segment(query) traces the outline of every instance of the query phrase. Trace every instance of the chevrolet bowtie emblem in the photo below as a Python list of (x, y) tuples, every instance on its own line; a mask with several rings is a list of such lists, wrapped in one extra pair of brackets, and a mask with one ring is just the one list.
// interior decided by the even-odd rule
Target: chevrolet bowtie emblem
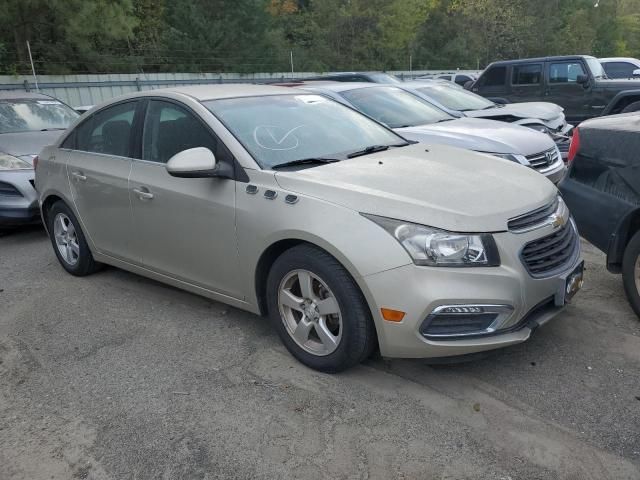
[(551, 223), (554, 228), (558, 228), (564, 226), (566, 222), (565, 218), (562, 216), (558, 215), (554, 213), (554, 214), (551, 215), (550, 219)]

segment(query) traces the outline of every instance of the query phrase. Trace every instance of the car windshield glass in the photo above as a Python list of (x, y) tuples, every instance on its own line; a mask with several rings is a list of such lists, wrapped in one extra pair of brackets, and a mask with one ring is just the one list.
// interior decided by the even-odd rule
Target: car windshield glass
[(392, 128), (429, 124), (452, 119), (454, 118), (443, 111), (411, 94), (395, 87), (370, 87), (350, 90), (341, 92), (341, 95), (354, 105), (359, 110), (378, 121), (387, 125)]
[(596, 78), (607, 78), (606, 74), (600, 62), (595, 58), (586, 58), (586, 61), (595, 79)]
[(69, 107), (54, 99), (21, 99), (13, 100), (0, 100), (0, 133), (11, 133), (35, 131), (65, 129), (78, 117), (77, 113)]
[(248, 97), (207, 101), (204, 105), (217, 116), (249, 152), (262, 168), (270, 168), (293, 161), (316, 158), (327, 159), (346, 159), (348, 154), (359, 151), (374, 145), (406, 145), (406, 141), (389, 130), (347, 107), (321, 96), (312, 94), (286, 94), (255, 97)]
[(370, 74), (371, 79), (377, 83), (401, 83), (400, 79), (394, 75), (392, 75), (384, 73), (373, 73), (375, 74)]
[(443, 85), (437, 85), (435, 86), (423, 87), (417, 88), (418, 91), (431, 98), (445, 107), (454, 110), (464, 111), (475, 110), (480, 110), (495, 106), (494, 103), (476, 94), (463, 90)]

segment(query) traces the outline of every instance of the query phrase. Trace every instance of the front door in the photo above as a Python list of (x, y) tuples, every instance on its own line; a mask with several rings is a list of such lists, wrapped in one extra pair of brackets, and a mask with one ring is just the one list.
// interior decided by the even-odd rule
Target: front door
[(591, 92), (593, 80), (585, 85), (577, 83), (578, 76), (583, 75), (587, 75), (587, 71), (581, 61), (577, 60), (570, 61), (560, 61), (547, 63), (547, 84), (545, 94), (545, 100), (563, 107), (566, 118), (571, 123), (578, 123), (599, 113), (595, 111), (591, 112), (591, 108), (590, 103), (592, 92)]
[(112, 106), (96, 113), (83, 122), (74, 132), (70, 142), (66, 167), (74, 203), (85, 231), (99, 252), (121, 259), (130, 260), (131, 211), (129, 202), (128, 181), (132, 162), (130, 156), (132, 129), (137, 101), (131, 101)]
[(197, 116), (185, 107), (169, 101), (150, 100), (146, 112), (142, 137), (141, 159), (133, 161), (130, 179), (130, 199), (133, 213), (135, 250), (143, 266), (153, 271), (236, 298), (240, 298), (237, 244), (235, 222), (235, 180), (221, 178), (178, 178), (169, 175), (165, 167), (167, 161), (178, 152), (195, 147), (208, 147), (216, 156), (218, 162), (232, 161), (230, 153)]

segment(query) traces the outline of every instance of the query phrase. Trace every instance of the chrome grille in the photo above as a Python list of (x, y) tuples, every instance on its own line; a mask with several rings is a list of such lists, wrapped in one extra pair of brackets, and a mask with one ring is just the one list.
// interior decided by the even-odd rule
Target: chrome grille
[(544, 170), (552, 165), (558, 161), (558, 152), (556, 148), (553, 148), (540, 153), (526, 156), (527, 161), (531, 167), (536, 170)]
[(513, 218), (508, 221), (508, 230), (515, 233), (520, 233), (532, 230), (549, 222), (551, 216), (559, 210), (559, 196), (554, 201), (546, 206), (540, 208), (523, 215)]
[(521, 253), (521, 258), (528, 272), (534, 277), (543, 277), (550, 276), (571, 266), (579, 251), (579, 239), (573, 221), (569, 221), (564, 227), (551, 234), (526, 244)]

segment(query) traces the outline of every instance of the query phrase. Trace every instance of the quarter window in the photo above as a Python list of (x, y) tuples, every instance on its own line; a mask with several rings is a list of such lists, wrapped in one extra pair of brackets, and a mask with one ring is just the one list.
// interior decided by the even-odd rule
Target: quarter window
[(553, 63), (550, 65), (549, 78), (549, 83), (559, 84), (560, 83), (577, 83), (577, 79), (579, 75), (585, 75), (585, 71), (581, 63), (577, 62), (565, 62), (561, 63)]
[(502, 86), (505, 84), (506, 76), (506, 66), (498, 66), (489, 69), (482, 77), (483, 79), (482, 85), (487, 87), (496, 86)]
[(180, 152), (194, 147), (205, 147), (210, 149), (213, 153), (217, 155), (217, 141), (194, 115), (182, 107), (169, 102), (152, 100), (149, 105), (144, 123), (142, 157), (145, 160), (162, 163), (166, 163), (171, 157)]
[(133, 120), (137, 104), (135, 101), (120, 104), (107, 108), (96, 113), (80, 125), (74, 133), (76, 138), (76, 146), (78, 150), (124, 157), (129, 157), (131, 135)]
[(514, 65), (512, 71), (512, 85), (538, 85), (541, 83), (542, 75), (542, 64), (529, 64), (527, 65)]

